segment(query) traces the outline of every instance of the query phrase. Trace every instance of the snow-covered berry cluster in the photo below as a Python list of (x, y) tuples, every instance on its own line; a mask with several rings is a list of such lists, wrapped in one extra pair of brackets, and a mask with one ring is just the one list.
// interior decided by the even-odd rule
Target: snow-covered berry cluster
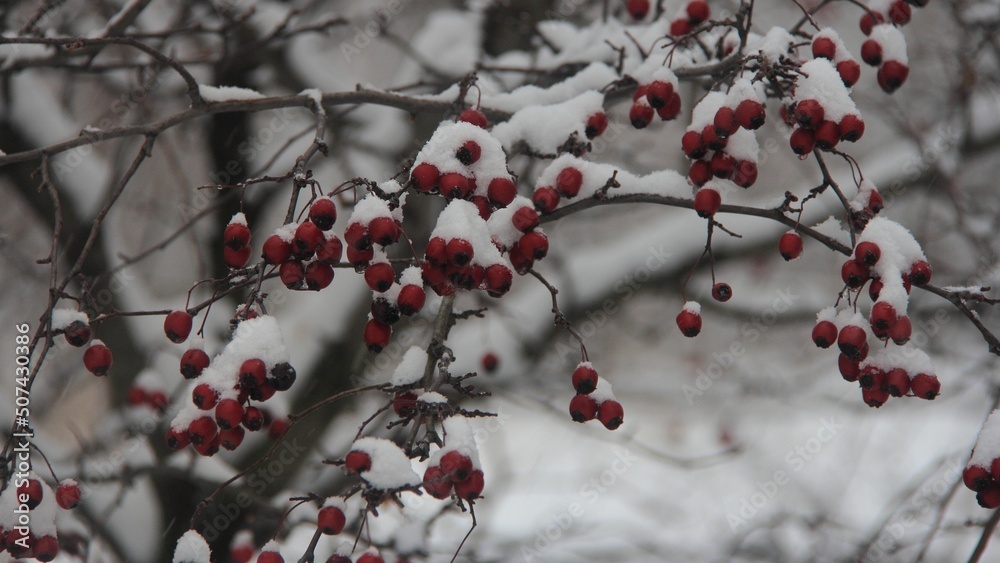
[(609, 382), (600, 376), (589, 361), (583, 361), (577, 365), (572, 374), (572, 384), (577, 394), (570, 400), (569, 411), (573, 420), (580, 423), (584, 423), (597, 418), (608, 430), (616, 430), (623, 423), (624, 413), (622, 405), (616, 400)]
[(31, 471), (10, 480), (10, 485), (0, 493), (0, 554), (6, 552), (15, 559), (34, 559), (45, 562), (55, 560), (60, 550), (56, 520), (57, 509), (71, 510), (81, 502), (81, 489), (74, 479), (65, 479), (59, 482), (54, 491), (43, 479)]

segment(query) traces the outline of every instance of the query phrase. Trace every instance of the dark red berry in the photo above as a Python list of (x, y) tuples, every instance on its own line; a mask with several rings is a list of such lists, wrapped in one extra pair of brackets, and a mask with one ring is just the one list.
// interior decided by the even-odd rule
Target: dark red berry
[(737, 119), (735, 110), (729, 107), (723, 106), (718, 109), (714, 117), (713, 125), (717, 135), (721, 137), (729, 137), (739, 129), (740, 125)]
[(546, 256), (549, 248), (549, 244), (548, 239), (544, 233), (537, 229), (523, 235), (518, 242), (518, 246), (523, 253), (534, 260), (540, 260)]
[(582, 185), (583, 177), (582, 173), (575, 167), (566, 167), (558, 175), (556, 181), (556, 190), (564, 197), (571, 198), (576, 196), (580, 190)]
[(836, 57), (836, 44), (830, 37), (814, 37), (812, 44), (812, 53), (814, 58), (824, 58), (833, 61)]
[(234, 399), (227, 398), (219, 401), (215, 408), (215, 416), (217, 424), (219, 428), (226, 429), (234, 428), (240, 425), (242, 421), (244, 412), (242, 405)]
[(295, 290), (303, 289), (306, 287), (305, 274), (305, 269), (302, 263), (297, 260), (292, 259), (284, 262), (279, 268), (279, 277), (281, 281), (288, 289)]
[(364, 278), (368, 286), (374, 291), (383, 293), (392, 287), (395, 277), (395, 273), (391, 265), (386, 262), (379, 262), (370, 265), (364, 272)]
[(803, 250), (803, 242), (800, 236), (794, 232), (787, 232), (780, 237), (778, 246), (780, 255), (787, 261), (795, 260), (800, 256)]
[(511, 270), (502, 264), (492, 264), (485, 269), (484, 276), (486, 285), (486, 289), (490, 296), (495, 297), (501, 297), (507, 293), (511, 288), (513, 277)]
[(655, 114), (654, 108), (644, 101), (637, 101), (631, 106), (629, 117), (632, 126), (637, 129), (643, 129), (651, 123)]
[(681, 141), (682, 149), (686, 156), (692, 159), (699, 159), (707, 153), (706, 148), (701, 133), (694, 131), (688, 131), (682, 136)]
[(908, 66), (898, 61), (885, 61), (879, 69), (877, 75), (877, 79), (880, 86), (886, 93), (891, 93), (897, 90), (907, 79), (909, 70)]
[(27, 500), (23, 503), (27, 505), (29, 510), (33, 510), (41, 503), (43, 496), (43, 489), (40, 481), (36, 479), (30, 478), (24, 480), (22, 484), (16, 488), (18, 500), (25, 497)]
[(709, 19), (710, 13), (710, 9), (708, 3), (703, 0), (693, 0), (687, 4), (686, 11), (691, 24), (695, 26)]
[(588, 139), (593, 139), (601, 135), (606, 129), (608, 125), (608, 120), (606, 114), (603, 112), (598, 112), (589, 116), (585, 128), (585, 134)]
[(465, 239), (457, 238), (453, 238), (447, 242), (445, 249), (448, 262), (457, 266), (463, 266), (470, 263), (474, 256), (474, 250), (471, 243)]
[(609, 400), (601, 403), (598, 412), (597, 417), (606, 428), (610, 430), (614, 430), (621, 426), (623, 422), (623, 417), (624, 413), (621, 404), (613, 400)]
[(327, 231), (331, 229), (336, 221), (337, 217), (337, 211), (334, 203), (329, 197), (322, 197), (317, 199), (310, 205), (309, 212), (310, 221), (323, 231)]
[(64, 479), (58, 486), (56, 490), (56, 499), (59, 506), (64, 509), (71, 509), (76, 507), (79, 503), (81, 499), (81, 491), (76, 481), (71, 479)]
[(499, 360), (496, 354), (492, 352), (486, 352), (481, 359), (481, 365), (484, 371), (488, 373), (492, 373), (496, 371), (499, 364)]
[(910, 283), (914, 285), (921, 286), (925, 285), (930, 282), (932, 275), (932, 270), (929, 264), (925, 260), (920, 260), (910, 265), (910, 270), (908, 274)]
[(374, 319), (370, 319), (365, 325), (363, 338), (368, 349), (371, 353), (376, 354), (380, 353), (384, 348), (388, 346), (391, 335), (391, 326)]
[(262, 258), (269, 264), (275, 265), (280, 264), (287, 260), (291, 255), (292, 249), (290, 243), (286, 241), (276, 234), (272, 234), (264, 241), (262, 252)]
[(305, 270), (305, 282), (308, 289), (318, 291), (328, 287), (334, 278), (334, 270), (330, 265), (324, 262), (315, 261), (309, 264)]
[(817, 100), (811, 99), (807, 99), (796, 104), (794, 116), (796, 120), (802, 127), (809, 128), (816, 127), (824, 121), (824, 108)]
[(860, 77), (861, 71), (860, 65), (855, 61), (850, 59), (846, 59), (836, 64), (836, 69), (840, 75), (843, 83), (849, 88), (855, 85), (858, 81)]
[(828, 320), (824, 320), (817, 323), (812, 332), (812, 341), (820, 348), (826, 349), (830, 347), (833, 343), (837, 341), (838, 335), (838, 331), (836, 325), (832, 322)]
[(370, 455), (364, 451), (354, 450), (346, 454), (344, 466), (349, 473), (358, 474), (370, 470), (372, 466), (372, 461)]
[(459, 115), (459, 121), (460, 121), (472, 124), (484, 129), (488, 128), (488, 120), (485, 114), (480, 110), (472, 108), (467, 108)]
[(920, 373), (913, 377), (910, 382), (910, 388), (916, 397), (928, 400), (933, 400), (940, 392), (940, 382), (936, 376), (924, 373)]
[(699, 216), (706, 218), (714, 216), (721, 205), (721, 196), (715, 188), (703, 187), (696, 192), (694, 200), (694, 208)]
[(242, 420), (242, 424), (247, 430), (254, 431), (258, 431), (263, 427), (265, 418), (263, 412), (257, 407), (250, 406), (245, 408)]
[(87, 349), (84, 354), (83, 359), (86, 369), (95, 375), (100, 376), (106, 375), (113, 363), (113, 357), (109, 348), (99, 341), (94, 341)]
[(487, 191), (487, 196), (490, 203), (496, 207), (505, 207), (513, 201), (517, 194), (517, 189), (515, 184), (511, 179), (503, 177), (492, 179), (488, 186)]
[(732, 298), (732, 289), (729, 284), (720, 282), (713, 285), (712, 291), (712, 295), (715, 300), (719, 302), (726, 302)]
[(815, 146), (815, 135), (813, 130), (804, 128), (796, 128), (793, 132), (790, 138), (790, 146), (795, 154), (802, 156), (812, 152)]
[(659, 80), (655, 80), (647, 86), (646, 97), (647, 101), (654, 109), (658, 109), (667, 105), (674, 92), (673, 86), (671, 83)]
[(587, 395), (591, 393), (595, 390), (599, 380), (598, 373), (589, 364), (580, 364), (574, 371), (572, 375), (572, 383), (574, 388), (578, 394)]
[(841, 329), (837, 340), (838, 346), (842, 354), (852, 359), (859, 359), (863, 356), (862, 351), (863, 347), (867, 344), (867, 334), (863, 328), (852, 325), (847, 325)]
[(251, 237), (251, 233), (247, 225), (241, 222), (231, 222), (225, 228), (223, 236), (225, 247), (235, 250), (241, 249), (247, 246)]
[(576, 394), (570, 402), (569, 411), (573, 421), (583, 423), (592, 420), (596, 417), (598, 409), (598, 404), (589, 394)]
[(676, 316), (676, 323), (683, 335), (690, 338), (698, 335), (702, 327), (702, 319), (700, 313), (685, 308)]
[(480, 497), (484, 487), (484, 476), (481, 470), (476, 469), (471, 471), (467, 479), (454, 484), (455, 492), (456, 496), (467, 501), (472, 501)]
[(181, 343), (185, 341), (190, 333), (193, 323), (193, 317), (185, 311), (173, 311), (166, 316), (164, 322), (164, 332), (168, 339), (175, 343)]
[(756, 100), (750, 99), (745, 99), (738, 104), (735, 113), (735, 118), (738, 124), (742, 127), (749, 130), (755, 130), (761, 127), (765, 123), (766, 115), (764, 106)]
[(438, 188), (440, 177), (440, 173), (437, 167), (428, 163), (419, 163), (411, 170), (411, 179), (416, 188), (420, 191), (426, 193), (432, 192)]
[(471, 184), (468, 178), (458, 173), (447, 173), (442, 175), (439, 183), (440, 193), (449, 199), (464, 199), (469, 195), (472, 189)]
[(318, 511), (317, 520), (317, 525), (320, 531), (326, 535), (335, 535), (340, 533), (343, 529), (346, 523), (346, 517), (342, 509), (336, 506), (325, 506)]
[(881, 64), (883, 55), (882, 45), (876, 39), (868, 39), (861, 45), (861, 59), (867, 64), (871, 66), (877, 66)]
[(627, 0), (626, 5), (626, 9), (635, 20), (641, 20), (645, 18), (650, 9), (650, 0)]
[(409, 284), (402, 287), (397, 298), (397, 304), (399, 312), (404, 315), (410, 316), (420, 311), (424, 306), (426, 295), (423, 287), (413, 284)]
[(452, 482), (448, 475), (438, 466), (429, 466), (425, 471), (423, 478), (423, 486), (427, 493), (433, 497), (439, 499), (445, 499), (450, 496), (452, 488)]
[(858, 115), (849, 114), (844, 117), (839, 124), (839, 128), (841, 135), (841, 139), (850, 142), (855, 142), (863, 136), (865, 129), (864, 121)]

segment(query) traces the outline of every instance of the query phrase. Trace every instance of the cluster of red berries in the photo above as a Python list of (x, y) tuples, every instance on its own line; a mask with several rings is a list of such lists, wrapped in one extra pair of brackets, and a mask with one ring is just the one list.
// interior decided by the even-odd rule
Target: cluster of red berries
[[(720, 93), (703, 100), (704, 107), (719, 104), (713, 115), (704, 126), (695, 118), (681, 139), (682, 150), (692, 161), (688, 177), (695, 186), (701, 187), (714, 177), (731, 180), (740, 187), (747, 188), (755, 184), (758, 174), (757, 164), (754, 159), (757, 151), (756, 141), (749, 132), (760, 128), (765, 123), (765, 108), (758, 100), (744, 93), (752, 88), (747, 81), (741, 81), (739, 90), (744, 94), (726, 96)], [(730, 147), (730, 138), (737, 141)]]
[(136, 407), (145, 405), (155, 410), (161, 414), (165, 413), (169, 404), (169, 398), (164, 390), (156, 388), (149, 388), (140, 381), (138, 379), (128, 390), (126, 396), (126, 402), (129, 406)]
[(680, 96), (676, 89), (676, 79), (668, 69), (662, 66), (662, 73), (669, 75), (661, 79), (657, 78), (646, 84), (639, 84), (633, 95), (633, 103), (631, 107), (629, 116), (630, 122), (635, 129), (644, 129), (651, 124), (655, 115), (659, 116), (662, 121), (669, 121), (674, 119), (680, 114), (682, 101)]
[(1000, 449), (1000, 410), (994, 410), (987, 419), (980, 432), (975, 446), (968, 463), (963, 472), (963, 481), (966, 487), (977, 493), (976, 499), (983, 508), (994, 509), (1000, 506)]
[[(30, 513), (30, 527), (17, 525), (8, 530), (0, 524), (0, 555), (6, 550), (13, 558), (20, 559), (32, 558), (45, 562), (54, 560), (59, 553), (59, 545), (56, 528), (54, 507), (38, 509), (44, 503), (53, 503), (52, 499), (47, 497), (54, 492), (32, 472), (15, 487), (11, 487), (2, 494), (15, 497), (4, 501), (4, 505), (12, 508), (27, 509)], [(81, 499), (81, 491), (76, 481), (72, 479), (64, 479), (58, 484), (54, 496), (54, 503), (64, 510), (70, 510), (78, 506)]]
[[(416, 267), (410, 267), (402, 272), (397, 285), (391, 285), (394, 274), (390, 266), (388, 273), (378, 275), (386, 275), (389, 282), (378, 287), (386, 287), (385, 291), (374, 290), (369, 319), (363, 331), (363, 337), (367, 348), (373, 353), (378, 353), (388, 346), (392, 332), (391, 326), (403, 316), (412, 316), (422, 310), (426, 299), (425, 291), (423, 286), (421, 270)], [(379, 265), (389, 266), (387, 262), (374, 263), (366, 269), (366, 280), (372, 268), (385, 269)]]
[(688, 34), (695, 28), (702, 23), (708, 20), (711, 12), (708, 3), (703, 0), (693, 0), (688, 2), (681, 12), (670, 24), (670, 35), (676, 37)]
[[(583, 184), (583, 174), (577, 167), (567, 166), (559, 172), (553, 185), (545, 185), (537, 187), (532, 196), (532, 202), (540, 213), (550, 213), (559, 205), (562, 198), (571, 199), (576, 197), (579, 193)], [(524, 211), (521, 207), (512, 218), (515, 227), (522, 232), (528, 232), (537, 226), (538, 219), (537, 214), (533, 216), (530, 209)]]
[(289, 289), (319, 291), (329, 286), (334, 277), (333, 265), (340, 262), (343, 252), (343, 245), (339, 238), (331, 230), (337, 218), (337, 211), (334, 202), (328, 197), (317, 197), (309, 207), (308, 218), (299, 224), (290, 224), (279, 228), (265, 240), (262, 250), (262, 257), (265, 263), (278, 266), (280, 280)]
[(880, 24), (891, 23), (898, 26), (904, 26), (910, 21), (912, 14), (911, 6), (918, 7), (926, 6), (929, 0), (877, 0), (868, 4), (859, 22), (859, 28), (866, 35), (870, 35), (875, 27)]
[(433, 497), (439, 499), (448, 499), (454, 490), (454, 496), (466, 501), (472, 501), (480, 497), (484, 487), (484, 475), (482, 470), (474, 467), (472, 460), (469, 456), (457, 449), (446, 449), (433, 459), (425, 471), (423, 478), (423, 488)]
[(620, 427), (623, 422), (624, 413), (622, 405), (615, 399), (612, 393), (610, 384), (600, 377), (589, 361), (579, 363), (572, 375), (572, 384), (577, 394), (571, 400), (569, 406), (570, 415), (575, 422), (584, 423), (596, 418), (609, 430), (615, 430)]
[(813, 57), (827, 59), (833, 63), (845, 86), (849, 88), (854, 86), (860, 78), (861, 69), (835, 31), (831, 27), (822, 30), (813, 37), (811, 47)]
[(242, 213), (236, 213), (232, 218), (224, 230), (223, 237), (224, 246), (223, 253), (224, 260), (229, 267), (235, 269), (239, 269), (245, 267), (249, 260), (251, 253), (251, 249), (249, 245), (251, 233), (248, 227), (245, 215)]
[[(287, 421), (273, 417), (267, 410), (250, 404), (250, 400), (264, 403), (278, 392), (290, 389), (297, 377), (296, 370), (287, 361), (276, 361), (269, 364), (260, 358), (252, 357), (232, 366), (224, 366), (209, 374), (206, 354), (198, 347), (192, 347), (182, 356), (181, 371), (185, 378), (195, 379), (191, 396), (195, 410), (182, 411), (168, 429), (166, 439), (169, 447), (178, 451), (191, 444), (198, 453), (205, 456), (212, 456), (222, 448), (233, 451), (243, 442), (245, 430), (256, 431), (266, 428), (271, 437), (279, 437), (287, 428)], [(165, 332), (172, 341), (179, 343), (187, 338), (191, 325), (191, 316), (183, 311), (173, 311), (165, 319)], [(256, 316), (238, 325), (234, 340), (245, 340), (257, 330), (264, 332), (277, 326), (272, 316)], [(231, 363), (231, 359), (219, 360), (219, 365)]]
[[(878, 67), (877, 78), (878, 83), (885, 92), (891, 93), (898, 89), (907, 79), (909, 71), (907, 61), (905, 41), (900, 31), (893, 24), (878, 24), (872, 30), (870, 36), (861, 46), (861, 56), (865, 63), (874, 67)], [(907, 4), (900, 2), (903, 6)]]
[(101, 340), (95, 339), (91, 340), (92, 334), (89, 324), (89, 320), (83, 312), (70, 312), (74, 319), (61, 329), (65, 339), (71, 346), (79, 348), (89, 344), (83, 355), (83, 364), (88, 371), (97, 376), (106, 376), (113, 364), (113, 355), (111, 351)]

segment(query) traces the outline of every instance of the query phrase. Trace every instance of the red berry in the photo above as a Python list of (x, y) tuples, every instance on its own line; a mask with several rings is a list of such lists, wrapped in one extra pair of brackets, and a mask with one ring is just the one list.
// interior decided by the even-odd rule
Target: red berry
[(924, 373), (920, 373), (913, 377), (910, 382), (910, 388), (916, 397), (932, 400), (940, 393), (940, 382), (936, 376)]
[(488, 120), (485, 114), (480, 110), (472, 108), (467, 108), (459, 115), (459, 121), (470, 123), (484, 129), (488, 128)]
[(512, 284), (513, 275), (510, 269), (506, 266), (502, 264), (492, 264), (485, 269), (484, 275), (488, 294), (493, 297), (501, 297), (507, 293), (510, 289)]
[(855, 259), (859, 261), (866, 266), (874, 266), (878, 261), (881, 255), (879, 246), (876, 243), (868, 241), (863, 241), (858, 244), (855, 249)]
[(854, 359), (841, 353), (838, 357), (838, 366), (841, 374), (844, 379), (849, 382), (854, 382), (858, 380), (861, 372), (859, 364), (860, 364), (860, 360)]
[(577, 394), (572, 399), (569, 406), (569, 411), (573, 421), (582, 423), (595, 419), (598, 409), (598, 404), (590, 395), (584, 394)]
[(756, 100), (750, 99), (745, 99), (738, 104), (735, 113), (735, 118), (739, 125), (744, 128), (750, 130), (755, 130), (761, 127), (765, 123), (766, 115), (764, 106)]
[(463, 199), (471, 193), (472, 188), (468, 178), (458, 173), (447, 173), (441, 176), (439, 184), (441, 194), (450, 199)]
[(646, 95), (647, 102), (655, 109), (660, 109), (667, 105), (674, 92), (673, 84), (659, 80), (655, 80), (647, 86)]
[(113, 363), (113, 357), (109, 348), (99, 341), (94, 341), (86, 350), (83, 357), (83, 361), (86, 369), (95, 375), (100, 376), (105, 376)]
[(374, 291), (382, 293), (389, 290), (392, 286), (395, 278), (395, 273), (391, 265), (386, 262), (379, 262), (370, 265), (364, 272), (364, 278), (368, 286)]
[(756, 182), (758, 175), (758, 168), (755, 162), (745, 161), (738, 161), (731, 179), (736, 185), (744, 188), (748, 188)]
[(452, 482), (447, 473), (437, 466), (429, 466), (425, 471), (423, 478), (423, 485), (426, 492), (436, 499), (445, 499), (450, 496), (452, 488)]
[(276, 551), (262, 551), (258, 556), (256, 563), (285, 563), (283, 557)]
[(694, 0), (689, 2), (686, 8), (686, 11), (691, 24), (695, 26), (707, 20), (710, 15), (710, 9), (708, 3), (703, 0)]
[(702, 327), (702, 319), (700, 313), (688, 309), (684, 309), (676, 316), (676, 323), (683, 335), (690, 338), (698, 335)]
[(988, 487), (978, 492), (976, 498), (981, 507), (991, 509), (997, 508), (1000, 504), (1000, 485), (992, 482)]
[(251, 233), (246, 224), (239, 222), (231, 222), (226, 227), (223, 236), (224, 246), (233, 250), (238, 250), (246, 247), (250, 239)]
[(419, 163), (411, 170), (411, 179), (417, 190), (426, 193), (432, 192), (439, 187), (440, 173), (437, 167), (428, 163)]
[(970, 465), (963, 470), (963, 481), (966, 487), (974, 491), (981, 491), (987, 488), (991, 483), (991, 472), (984, 467), (976, 465)]
[(815, 137), (815, 143), (817, 147), (823, 150), (831, 150), (837, 145), (841, 138), (841, 133), (837, 124), (832, 121), (825, 121), (816, 128)]
[(671, 22), (670, 29), (670, 35), (676, 37), (687, 35), (692, 31), (693, 27), (689, 19), (681, 17)]
[(431, 264), (438, 266), (444, 266), (448, 261), (446, 246), (446, 241), (442, 238), (438, 237), (434, 237), (429, 240), (425, 250), (425, 259)]
[(801, 156), (812, 152), (815, 146), (815, 137), (814, 133), (811, 129), (801, 128), (796, 128), (793, 132), (790, 138), (790, 145), (794, 153)]
[(223, 429), (229, 429), (234, 428), (240, 425), (242, 421), (244, 413), (243, 407), (237, 400), (228, 398), (220, 400), (215, 408), (215, 415), (218, 426)]
[(467, 501), (471, 501), (480, 498), (482, 492), (484, 488), (484, 476), (481, 470), (476, 469), (471, 471), (468, 478), (460, 482), (455, 483), (455, 494), (460, 498)]
[(554, 188), (546, 186), (537, 188), (532, 196), (532, 200), (537, 210), (541, 213), (548, 213), (552, 211), (558, 206), (560, 199), (558, 191)]
[(707, 187), (702, 187), (696, 192), (694, 200), (694, 208), (699, 216), (706, 218), (714, 216), (721, 205), (721, 196), (715, 188)]
[(711, 166), (708, 161), (702, 160), (696, 160), (692, 162), (689, 172), (689, 178), (694, 185), (700, 187), (707, 183), (713, 177)]
[(210, 443), (217, 435), (218, 426), (210, 416), (203, 416), (196, 419), (189, 424), (187, 432), (190, 442), (196, 446)]
[(523, 252), (518, 244), (515, 243), (513, 247), (511, 247), (508, 253), (508, 257), (516, 272), (522, 275), (526, 274), (530, 270), (533, 265), (534, 261), (531, 257)]
[(81, 347), (91, 340), (91, 331), (88, 324), (82, 321), (72, 321), (64, 330), (64, 337), (68, 343), (75, 347)]
[(164, 323), (164, 330), (168, 339), (175, 343), (181, 343), (185, 341), (190, 333), (194, 319), (185, 311), (173, 311), (166, 316)]
[(888, 336), (892, 339), (894, 343), (901, 346), (909, 341), (912, 331), (911, 321), (908, 316), (904, 315), (896, 319), (889, 329)]
[(572, 385), (578, 394), (586, 395), (592, 393), (596, 388), (599, 378), (597, 372), (590, 366), (586, 364), (580, 364), (574, 371), (572, 375)]
[(713, 126), (718, 136), (723, 137), (729, 137), (739, 129), (740, 125), (737, 120), (736, 113), (732, 108), (723, 106), (718, 109), (714, 117)]
[(860, 359), (863, 355), (862, 350), (867, 342), (867, 334), (863, 328), (852, 325), (847, 325), (841, 329), (837, 341), (838, 347), (843, 355), (853, 359)]
[(145, 390), (140, 387), (134, 386), (127, 391), (126, 400), (127, 404), (131, 406), (138, 406), (144, 404), (148, 401), (148, 396)]
[(447, 258), (449, 263), (459, 266), (463, 266), (470, 263), (474, 256), (474, 250), (471, 243), (465, 239), (457, 238), (453, 238), (447, 242), (445, 249)]
[(33, 557), (39, 561), (44, 562), (48, 562), (55, 559), (59, 552), (59, 543), (57, 538), (52, 535), (42, 535), (35, 540), (33, 548)]
[(891, 93), (898, 89), (907, 79), (909, 70), (906, 65), (898, 61), (886, 61), (879, 69), (877, 75), (878, 82), (881, 88), (887, 93)]
[(234, 269), (239, 269), (245, 267), (249, 260), (251, 253), (251, 248), (247, 246), (234, 250), (233, 248), (226, 246), (223, 250), (223, 255), (224, 261), (229, 268)]
[(262, 252), (262, 257), (266, 263), (274, 265), (281, 264), (290, 257), (292, 249), (290, 243), (284, 240), (276, 234), (272, 234), (264, 241)]
[(800, 256), (803, 250), (803, 242), (800, 236), (794, 232), (787, 232), (780, 237), (778, 246), (780, 255), (787, 261), (795, 260)]
[(307, 221), (302, 223), (296, 228), (292, 244), (293, 251), (296, 256), (307, 257), (312, 256), (321, 244), (326, 240), (322, 230), (316, 224)]
[(364, 451), (354, 450), (346, 454), (344, 465), (346, 472), (357, 474), (370, 470), (372, 466), (372, 461), (370, 455)]
[(26, 503), (30, 511), (34, 509), (41, 503), (43, 496), (43, 489), (40, 481), (36, 479), (26, 479), (21, 485), (16, 488), (17, 496), (19, 500), (25, 494), (27, 498)]
[(218, 392), (209, 385), (205, 383), (199, 383), (192, 391), (192, 401), (199, 409), (208, 410), (215, 406), (219, 397)]
[(244, 409), (241, 423), (247, 430), (254, 431), (260, 430), (263, 426), (264, 422), (264, 414), (258, 407), (249, 406)]
[(690, 159), (699, 159), (706, 154), (706, 150), (701, 133), (697, 131), (686, 131), (681, 139), (682, 150)]
[(178, 430), (174, 428), (169, 428), (166, 434), (166, 442), (169, 447), (174, 450), (181, 450), (189, 444), (189, 437), (186, 430)]
[(373, 219), (368, 225), (367, 229), (372, 242), (381, 246), (387, 246), (398, 241), (401, 235), (401, 231), (395, 220), (391, 217), (381, 216)]
[(842, 119), (839, 125), (842, 140), (850, 142), (854, 142), (861, 138), (864, 133), (865, 129), (864, 121), (857, 115), (849, 114)]
[(836, 64), (836, 69), (840, 75), (843, 83), (849, 88), (855, 85), (858, 81), (860, 77), (861, 69), (857, 62), (850, 59), (846, 59)]
[(608, 400), (600, 404), (597, 417), (608, 430), (614, 430), (621, 426), (623, 422), (623, 417), (624, 413), (621, 404), (613, 400)]
[(717, 133), (713, 125), (706, 125), (701, 132), (702, 139), (704, 146), (713, 151), (719, 151), (725, 148), (728, 142), (728, 137), (720, 137)]
[(817, 323), (812, 332), (812, 341), (820, 348), (826, 349), (830, 347), (833, 343), (837, 341), (838, 333), (836, 325), (832, 322), (828, 320), (824, 320)]
[(921, 286), (925, 285), (931, 281), (932, 271), (929, 263), (923, 260), (919, 260), (910, 266), (910, 270), (908, 274), (910, 283), (914, 285)]
[(488, 186), (487, 191), (487, 196), (491, 204), (497, 207), (505, 207), (513, 201), (517, 194), (517, 189), (515, 184), (510, 178), (500, 177), (492, 180)]
[(821, 124), (824, 120), (824, 108), (817, 100), (811, 99), (807, 99), (796, 104), (794, 116), (796, 120), (802, 127), (809, 128), (815, 127)]
[(426, 297), (423, 287), (413, 284), (409, 284), (402, 287), (397, 298), (397, 305), (400, 313), (407, 316), (410, 316), (417, 313), (423, 308)]
[(320, 531), (326, 535), (335, 535), (340, 533), (343, 529), (346, 523), (346, 517), (342, 509), (336, 506), (325, 506), (319, 510), (317, 517), (317, 524)]
[(351, 248), (361, 251), (369, 249), (372, 244), (372, 240), (368, 231), (367, 226), (359, 222), (348, 223), (344, 233), (344, 242)]
[(812, 43), (812, 53), (814, 58), (824, 58), (833, 61), (836, 57), (836, 44), (830, 37), (815, 37)]
[(655, 113), (654, 109), (648, 103), (642, 100), (634, 102), (630, 110), (629, 118), (633, 127), (637, 129), (643, 129), (649, 125), (652, 121)]
[(603, 112), (598, 112), (589, 116), (585, 128), (585, 134), (588, 139), (593, 139), (602, 134), (606, 129), (608, 125), (608, 120), (606, 114)]
[(650, 9), (650, 0), (627, 0), (626, 4), (626, 8), (630, 15), (636, 20), (641, 20), (646, 17)]
[(859, 22), (859, 26), (862, 32), (866, 35), (870, 35), (871, 32), (874, 26), (884, 22), (884, 17), (880, 14), (876, 12), (865, 12), (862, 16)]
[(729, 284), (720, 282), (713, 285), (712, 291), (712, 295), (715, 300), (721, 302), (727, 302), (732, 296), (732, 289)]
[(442, 456), (439, 462), (440, 469), (454, 482), (458, 482), (466, 480), (473, 469), (471, 461), (469, 457), (455, 450), (446, 453)]
[(337, 215), (336, 207), (333, 201), (327, 197), (322, 197), (317, 199), (310, 205), (309, 212), (309, 217), (310, 221), (323, 231), (327, 231), (331, 229), (336, 221)]
[(317, 261), (327, 264), (332, 266), (340, 262), (343, 254), (343, 245), (340, 239), (334, 234), (329, 231), (326, 235), (324, 243), (316, 250), (316, 257)]
[(481, 360), (481, 364), (485, 372), (490, 373), (494, 373), (497, 369), (499, 364), (499, 360), (496, 354), (492, 352), (487, 352), (489, 353), (484, 354)]
[(885, 382), (886, 391), (892, 396), (897, 397), (905, 396), (909, 391), (910, 387), (910, 380), (908, 374), (902, 368), (895, 368), (886, 373)]
[(537, 229), (523, 235), (518, 242), (518, 246), (525, 255), (535, 260), (540, 260), (546, 256), (549, 248), (549, 244), (548, 239), (542, 231)]
[(37, 541), (35, 537), (30, 531), (24, 533), (25, 527), (15, 527), (7, 533), (5, 540), (7, 549), (14, 558), (17, 559), (33, 554)]
[(583, 175), (577, 168), (571, 167), (566, 167), (558, 175), (556, 181), (556, 189), (563, 197), (570, 198), (575, 197), (579, 192), (582, 185)]
[(732, 176), (736, 165), (735, 159), (727, 153), (719, 151), (712, 156), (710, 163), (712, 174), (716, 177), (722, 179), (727, 179)]
[(305, 275), (305, 269), (300, 261), (292, 259), (284, 262), (279, 268), (279, 277), (281, 281), (288, 289), (295, 290), (306, 288)]
[(464, 165), (468, 166), (478, 161), (481, 156), (481, 147), (474, 141), (468, 139), (456, 152), (456, 158)]
[(380, 353), (384, 348), (388, 346), (391, 335), (391, 326), (374, 319), (370, 319), (366, 324), (364, 330), (364, 340), (369, 351), (374, 354)]
[(537, 212), (532, 207), (525, 206), (518, 209), (512, 216), (512, 225), (523, 233), (529, 232), (538, 226), (539, 220)]
[(897, 0), (890, 6), (888, 15), (891, 20), (896, 24), (900, 26), (906, 25), (911, 20), (911, 9), (909, 5), (902, 0)]
[(79, 503), (81, 499), (81, 491), (76, 481), (71, 479), (64, 479), (58, 486), (56, 490), (56, 499), (59, 506), (64, 509), (71, 509), (76, 507)]
[(248, 359), (242, 363), (239, 370), (238, 379), (240, 386), (245, 389), (251, 389), (259, 387), (265, 383), (267, 372), (266, 364), (261, 359)]
[(881, 64), (883, 56), (883, 51), (882, 46), (876, 39), (868, 39), (861, 45), (861, 59), (867, 64), (871, 66), (877, 66)]
[(309, 264), (305, 270), (305, 282), (308, 289), (318, 291), (328, 287), (334, 278), (334, 270), (330, 265), (324, 262), (315, 261)]
[(889, 393), (880, 387), (870, 387), (868, 388), (862, 388), (862, 397), (864, 401), (869, 407), (878, 408), (885, 404), (885, 403), (889, 398)]
[(412, 392), (404, 392), (396, 395), (393, 400), (392, 406), (396, 415), (402, 418), (407, 418), (414, 415), (416, 411), (417, 399), (417, 395)]
[(841, 270), (842, 279), (847, 286), (852, 289), (859, 289), (870, 278), (870, 272), (868, 268), (854, 260), (849, 260), (844, 263)]

